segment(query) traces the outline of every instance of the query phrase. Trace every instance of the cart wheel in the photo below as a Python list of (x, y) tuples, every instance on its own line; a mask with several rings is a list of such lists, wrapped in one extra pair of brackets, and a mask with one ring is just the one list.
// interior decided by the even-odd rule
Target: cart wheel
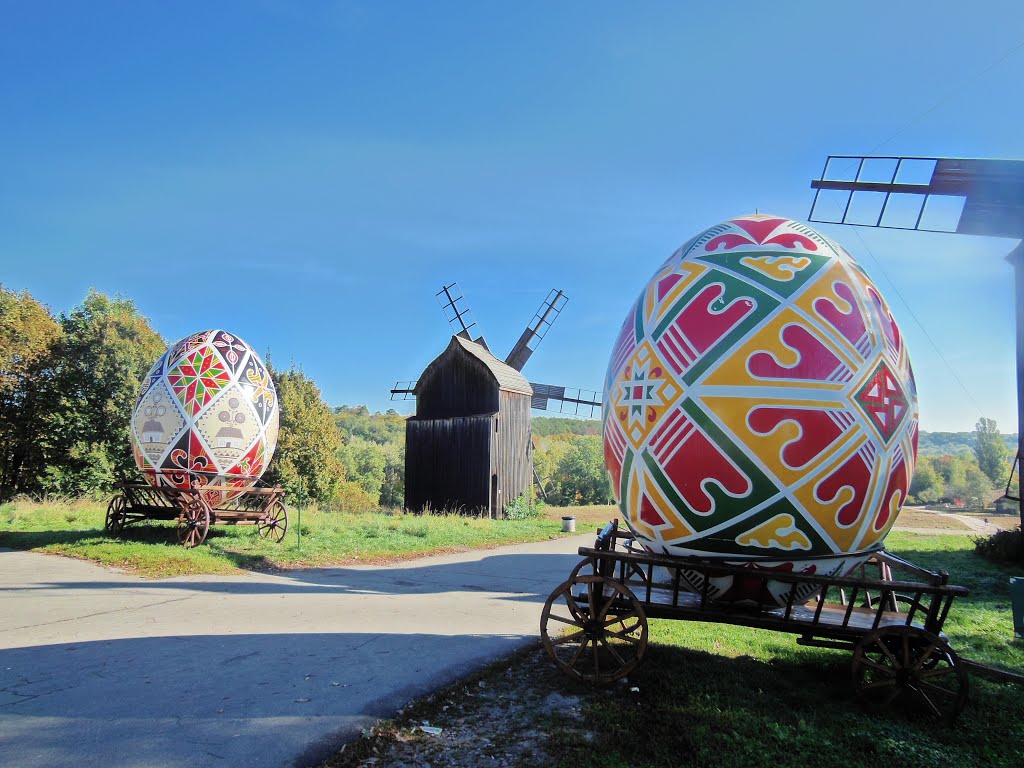
[(286, 534), (288, 526), (288, 519), (287, 510), (284, 504), (280, 501), (276, 501), (270, 506), (265, 515), (258, 524), (258, 531), (260, 536), (265, 539), (270, 539), (279, 544), (284, 538)]
[(179, 541), (184, 547), (189, 548), (196, 546), (204, 542), (208, 532), (210, 523), (210, 510), (205, 501), (200, 496), (195, 496), (185, 501), (178, 519), (177, 533)]
[(908, 704), (912, 702), (922, 705), (928, 715), (949, 723), (954, 721), (965, 705), (968, 692), (968, 679), (966, 671), (955, 653), (944, 640), (925, 630), (909, 626), (892, 626), (875, 631), (862, 639), (855, 649), (852, 666), (854, 684), (858, 698), (866, 708), (873, 711), (887, 707), (902, 699)]
[(641, 604), (630, 591), (615, 580), (598, 575), (575, 575), (554, 590), (546, 602), (542, 613), (540, 626), (543, 645), (548, 654), (561, 670), (576, 679), (596, 684), (606, 684), (625, 676), (641, 662), (647, 647), (648, 623)]
[(108, 506), (106, 514), (104, 528), (107, 534), (113, 537), (118, 537), (123, 530), (125, 517), (126, 499), (121, 493), (112, 499)]
[[(891, 597), (895, 600), (895, 612), (899, 613), (908, 614), (913, 610), (915, 617), (919, 617), (923, 620), (927, 613), (927, 608), (915, 598), (911, 596), (900, 594), (896, 594)], [(877, 606), (880, 596), (873, 593), (869, 593), (863, 604), (863, 607), (874, 609)]]

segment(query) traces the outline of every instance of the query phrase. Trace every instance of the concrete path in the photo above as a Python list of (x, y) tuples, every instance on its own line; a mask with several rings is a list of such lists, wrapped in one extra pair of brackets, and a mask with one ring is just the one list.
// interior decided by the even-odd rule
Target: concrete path
[(431, 557), (392, 566), (312, 569), (272, 575), (210, 576), (148, 581), (69, 559), (0, 549), (0, 765), (27, 768), (61, 766), (119, 768), (306, 765), (316, 763), (373, 720), (499, 656), (531, 642), (538, 636), (540, 606), (578, 560), (576, 548), (594, 539), (589, 535), (452, 556)]

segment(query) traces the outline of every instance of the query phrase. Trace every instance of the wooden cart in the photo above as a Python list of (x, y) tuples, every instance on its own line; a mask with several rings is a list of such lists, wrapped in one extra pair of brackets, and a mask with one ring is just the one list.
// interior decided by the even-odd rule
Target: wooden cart
[(120, 483), (118, 494), (109, 502), (105, 522), (105, 531), (112, 536), (119, 536), (126, 526), (149, 520), (176, 521), (178, 538), (183, 547), (192, 547), (203, 543), (212, 524), (238, 525), (257, 525), (260, 537), (278, 542), (283, 540), (288, 528), (288, 512), (283, 502), (284, 490), (279, 487), (250, 489), (226, 502), (213, 506), (207, 500), (221, 492), (238, 492), (235, 488), (216, 486), (200, 486), (194, 489), (165, 486), (156, 487), (145, 483)]
[[(852, 650), (852, 679), (857, 697), (871, 711), (900, 702), (917, 702), (931, 715), (951, 723), (965, 706), (969, 683), (965, 667), (941, 630), (955, 597), (967, 595), (967, 588), (948, 584), (948, 574), (928, 571), (881, 551), (853, 576), (843, 577), (798, 574), (719, 564), (700, 559), (654, 555), (635, 548), (630, 535), (618, 531), (615, 521), (601, 530), (594, 547), (580, 547), (581, 561), (547, 600), (541, 616), (541, 637), (547, 653), (562, 671), (579, 680), (601, 684), (621, 678), (638, 666), (647, 651), (648, 617), (733, 624), (795, 634), (798, 644)], [(773, 592), (783, 596), (779, 606), (717, 602), (708, 595), (713, 580), (732, 577), (766, 589), (770, 580)], [(912, 580), (894, 580), (893, 572), (910, 574)], [(699, 591), (687, 585), (704, 584)]]

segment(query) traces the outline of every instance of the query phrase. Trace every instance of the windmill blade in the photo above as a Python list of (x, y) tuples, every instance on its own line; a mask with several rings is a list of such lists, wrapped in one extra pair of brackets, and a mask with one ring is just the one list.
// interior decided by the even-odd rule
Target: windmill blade
[(462, 292), (457, 283), (453, 282), (452, 284), (444, 285), (441, 290), (437, 292), (436, 297), (449, 324), (454, 334), (471, 341), (478, 343), (487, 348), (481, 330), (474, 317)]
[(415, 400), (415, 391), (416, 381), (398, 381), (390, 391), (392, 401), (399, 400)]
[(530, 357), (542, 340), (566, 304), (568, 298), (561, 290), (552, 289), (504, 362), (516, 370), (521, 371)]
[(536, 383), (530, 382), (533, 392), (531, 404), (532, 409), (548, 411), (550, 401), (556, 402), (557, 413), (593, 417), (596, 411), (600, 411), (602, 405), (599, 393), (595, 391)]

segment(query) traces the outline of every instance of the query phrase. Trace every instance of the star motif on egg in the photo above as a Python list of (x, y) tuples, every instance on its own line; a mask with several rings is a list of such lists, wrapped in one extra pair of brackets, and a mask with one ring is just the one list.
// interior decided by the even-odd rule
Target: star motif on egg
[(676, 402), (682, 394), (682, 388), (669, 373), (666, 365), (658, 358), (650, 344), (645, 342), (636, 350), (620, 376), (614, 391), (614, 405), (617, 416), (631, 442), (638, 446), (642, 444), (662, 414)]

